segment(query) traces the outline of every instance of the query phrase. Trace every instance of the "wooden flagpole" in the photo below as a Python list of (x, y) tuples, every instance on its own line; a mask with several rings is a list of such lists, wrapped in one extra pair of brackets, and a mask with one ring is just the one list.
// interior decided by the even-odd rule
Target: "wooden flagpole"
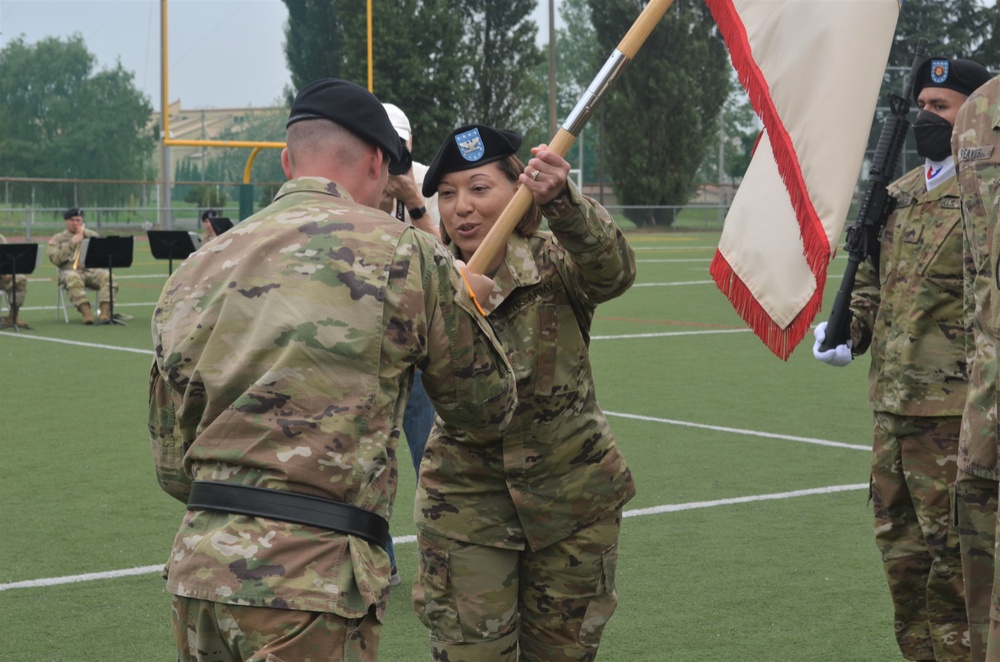
[[(651, 0), (637, 18), (556, 134), (548, 145), (548, 150), (564, 157), (593, 112), (615, 81), (627, 62), (634, 58), (639, 49), (671, 5), (674, 0)], [(510, 235), (532, 203), (532, 194), (528, 188), (522, 186), (516, 192), (467, 264), (467, 268), (473, 273), (481, 274), (492, 264), (503, 249)]]

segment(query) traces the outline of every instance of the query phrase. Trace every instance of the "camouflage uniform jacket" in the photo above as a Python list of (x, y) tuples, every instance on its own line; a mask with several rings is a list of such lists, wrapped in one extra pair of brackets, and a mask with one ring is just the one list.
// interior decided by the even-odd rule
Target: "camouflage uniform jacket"
[(998, 254), (992, 248), (998, 245), (993, 235), (997, 226), (997, 198), (1000, 185), (1000, 79), (994, 77), (969, 97), (957, 116), (952, 141), (961, 191), (965, 246), (965, 305), (967, 318), (971, 321), (972, 334), (966, 339), (970, 365), (970, 384), (959, 444), (959, 468), (966, 473), (982, 478), (1000, 480), (998, 467), (997, 398), (996, 332), (1000, 307), (992, 307), (992, 298), (997, 295), (994, 271)]
[[(396, 445), (415, 366), (423, 370), (426, 389), (444, 421), (496, 433), (508, 421), (517, 402), (513, 376), (498, 339), (465, 290), (449, 254), (438, 242), (380, 212), (354, 203), (343, 188), (321, 178), (301, 178), (285, 183), (271, 205), (190, 256), (166, 283), (151, 321), (155, 355), (150, 377), (149, 433), (157, 476), (163, 489), (186, 503), (192, 480), (221, 481), (301, 493), (359, 506), (388, 520), (397, 484)], [(335, 613), (347, 618), (361, 618), (373, 604), (382, 620), (389, 592), (389, 555), (362, 539), (308, 526), (212, 511), (188, 511), (175, 539), (166, 570), (167, 588), (173, 594), (219, 602)]]
[(962, 232), (957, 180), (953, 177), (927, 192), (922, 165), (890, 184), (890, 193), (898, 200), (895, 210), (888, 218), (881, 244), (879, 278), (868, 259), (859, 266), (851, 301), (853, 352), (860, 355), (871, 345), (871, 365), (869, 373), (869, 404), (873, 410), (907, 416), (961, 416), (967, 393), (967, 380), (962, 297)]
[(499, 436), (495, 430), (463, 427), (438, 419), (429, 439), (420, 468), (415, 513), (418, 528), (466, 542), (509, 549), (540, 549), (600, 520), (628, 501), (635, 493), (634, 481), (597, 400), (589, 353), (589, 332), (596, 305), (625, 293), (635, 279), (635, 254), (606, 211), (571, 188), (569, 193), (542, 208), (553, 232), (538, 232), (528, 239), (512, 235), (497, 273), (489, 317), (505, 347), (517, 381), (518, 407), (508, 428)]
[[(74, 257), (78, 246), (72, 242), (73, 234), (68, 231), (64, 230), (49, 239), (46, 249), (47, 256), (52, 263), (58, 267), (60, 271), (72, 269)], [(99, 237), (100, 234), (88, 228), (84, 228), (83, 233), (85, 238)], [(81, 262), (78, 266), (77, 271), (83, 271), (83, 265)]]

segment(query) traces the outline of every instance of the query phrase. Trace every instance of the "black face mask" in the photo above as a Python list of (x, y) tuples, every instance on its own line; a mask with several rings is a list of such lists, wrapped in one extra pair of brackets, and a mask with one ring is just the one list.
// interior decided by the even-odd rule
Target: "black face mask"
[(938, 115), (927, 110), (920, 110), (916, 116), (913, 128), (916, 142), (917, 152), (922, 157), (938, 162), (945, 160), (951, 153), (951, 140), (953, 125)]

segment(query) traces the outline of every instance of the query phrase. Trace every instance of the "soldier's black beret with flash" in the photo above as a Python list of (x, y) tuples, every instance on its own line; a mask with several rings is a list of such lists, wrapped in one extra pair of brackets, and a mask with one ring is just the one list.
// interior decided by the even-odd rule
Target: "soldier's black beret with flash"
[(522, 137), (514, 132), (481, 125), (466, 125), (456, 129), (445, 139), (428, 168), (422, 188), (422, 193), (426, 198), (434, 195), (443, 176), (449, 173), (475, 168), (485, 164), (505, 158), (517, 152), (522, 142)]
[(376, 96), (363, 87), (341, 79), (325, 78), (314, 81), (299, 91), (292, 104), (286, 128), (299, 121), (315, 119), (325, 119), (336, 123), (370, 144), (382, 148), (389, 158), (390, 165), (399, 162), (402, 156), (400, 138), (392, 124), (385, 109)]
[(913, 87), (913, 96), (915, 101), (921, 90), (927, 87), (939, 87), (953, 90), (967, 96), (993, 77), (984, 66), (974, 61), (966, 59), (951, 59), (937, 56), (928, 58), (919, 65), (915, 75)]
[(64, 220), (67, 220), (76, 216), (84, 217), (84, 210), (80, 208), (73, 207), (68, 209), (64, 213)]

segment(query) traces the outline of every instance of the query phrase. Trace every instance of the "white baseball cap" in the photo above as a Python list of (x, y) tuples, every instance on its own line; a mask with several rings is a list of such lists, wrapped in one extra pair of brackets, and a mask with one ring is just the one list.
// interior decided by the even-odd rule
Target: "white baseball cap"
[(389, 103), (382, 103), (385, 109), (393, 126), (401, 138), (405, 141), (409, 141), (411, 137), (411, 128), (409, 120), (403, 111), (396, 105)]

